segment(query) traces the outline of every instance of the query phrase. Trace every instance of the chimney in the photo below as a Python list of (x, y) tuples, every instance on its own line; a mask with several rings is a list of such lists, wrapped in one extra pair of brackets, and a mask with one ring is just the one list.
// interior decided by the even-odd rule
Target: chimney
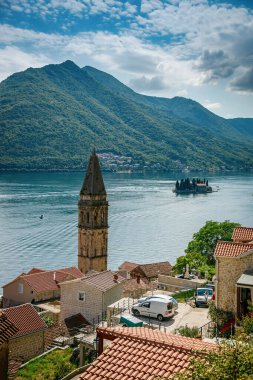
[(137, 284), (140, 284), (140, 276), (139, 273), (136, 277)]
[(54, 281), (56, 281), (56, 272), (54, 272), (53, 277)]
[(114, 272), (113, 280), (116, 284), (118, 281), (118, 275), (115, 273)]

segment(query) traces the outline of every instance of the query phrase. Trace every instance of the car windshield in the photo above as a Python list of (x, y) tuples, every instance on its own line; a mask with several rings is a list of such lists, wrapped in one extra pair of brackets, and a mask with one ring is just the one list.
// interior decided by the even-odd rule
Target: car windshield
[(210, 296), (212, 296), (213, 292), (213, 291), (212, 289), (208, 289), (204, 288), (202, 289), (198, 289), (197, 291), (197, 295), (199, 296), (203, 296), (207, 294)]

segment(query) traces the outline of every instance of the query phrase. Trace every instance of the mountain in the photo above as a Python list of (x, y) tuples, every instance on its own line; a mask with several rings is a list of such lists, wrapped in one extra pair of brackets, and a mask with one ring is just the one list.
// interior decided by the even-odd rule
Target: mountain
[(25, 170), (78, 169), (83, 168), (93, 146), (100, 152), (109, 152), (121, 156), (130, 156), (134, 165), (149, 168), (175, 170), (188, 166), (192, 169), (226, 168), (231, 169), (248, 169), (253, 167), (252, 147), (253, 143), (253, 119), (224, 119), (212, 113), (193, 100), (177, 97), (170, 99), (142, 95), (135, 92), (110, 75), (88, 66), (81, 69), (70, 60), (58, 65), (48, 65), (39, 69), (30, 68), (23, 72), (14, 74), (0, 84), (0, 145), (1, 157), (0, 170)]

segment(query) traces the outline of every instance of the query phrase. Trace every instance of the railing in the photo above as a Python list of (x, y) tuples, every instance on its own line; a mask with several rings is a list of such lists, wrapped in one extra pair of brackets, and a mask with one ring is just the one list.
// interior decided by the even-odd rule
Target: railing
[(215, 322), (210, 321), (210, 322), (207, 323), (199, 328), (199, 334), (203, 340), (204, 337), (205, 338), (212, 338), (216, 337), (217, 339), (217, 326)]

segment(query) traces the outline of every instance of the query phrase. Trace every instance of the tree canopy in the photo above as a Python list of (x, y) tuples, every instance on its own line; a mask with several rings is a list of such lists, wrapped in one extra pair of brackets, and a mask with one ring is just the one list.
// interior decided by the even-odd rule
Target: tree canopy
[(193, 235), (193, 239), (189, 242), (187, 247), (185, 251), (186, 255), (178, 257), (175, 265), (174, 269), (176, 273), (183, 273), (188, 263), (190, 269), (194, 269), (203, 272), (208, 272), (210, 279), (214, 273), (214, 266), (215, 262), (214, 253), (217, 242), (220, 240), (230, 241), (232, 236), (233, 229), (238, 226), (240, 226), (240, 224), (234, 222), (226, 221), (222, 222), (212, 221), (207, 221), (203, 227), (199, 231)]
[(193, 239), (189, 243), (185, 251), (186, 255), (198, 253), (205, 258), (208, 265), (214, 265), (215, 261), (214, 257), (214, 253), (217, 242), (220, 240), (230, 241), (232, 236), (233, 228), (240, 226), (240, 224), (226, 220), (226, 221), (222, 222), (212, 221), (207, 221), (205, 225), (196, 233), (193, 235)]
[(253, 379), (253, 317), (246, 317), (247, 319), (243, 320), (241, 329), (237, 332), (236, 336), (229, 340), (225, 340), (218, 346), (217, 350), (207, 352), (205, 357), (198, 355), (193, 356), (189, 368), (183, 373), (176, 374), (174, 379), (183, 380), (248, 380)]

